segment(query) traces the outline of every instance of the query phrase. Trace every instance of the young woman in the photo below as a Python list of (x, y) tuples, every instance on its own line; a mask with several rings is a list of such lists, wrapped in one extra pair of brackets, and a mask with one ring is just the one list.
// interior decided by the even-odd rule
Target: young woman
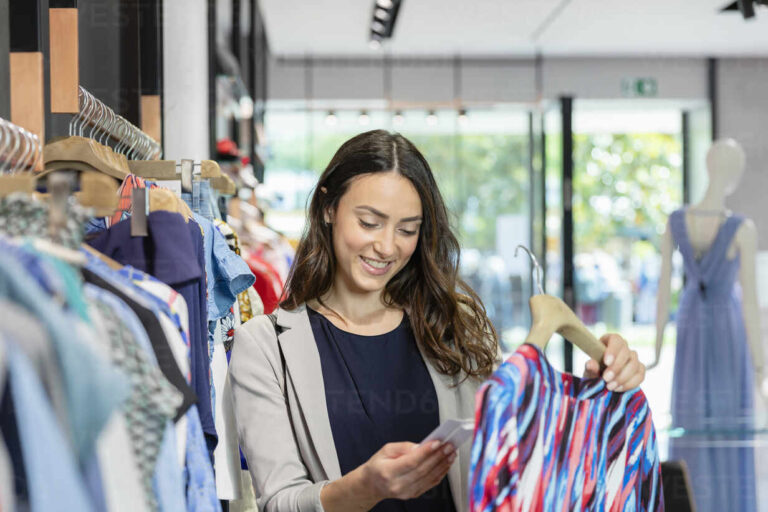
[[(268, 512), (321, 511), (465, 511), (468, 501), (469, 442), (457, 449), (437, 442), (418, 444), (444, 420), (474, 418), (474, 392), (500, 361), (498, 338), (477, 295), (458, 277), (459, 245), (450, 228), (447, 211), (428, 163), (412, 143), (400, 135), (378, 130), (358, 135), (342, 145), (319, 180), (309, 208), (308, 227), (300, 244), (275, 323), (266, 316), (251, 320), (236, 331), (230, 370), (239, 435), (257, 493), (259, 510)], [(606, 335), (602, 340), (607, 346), (602, 377), (618, 391), (638, 386), (646, 370), (619, 335)], [(586, 376), (596, 377), (600, 365), (590, 360)]]

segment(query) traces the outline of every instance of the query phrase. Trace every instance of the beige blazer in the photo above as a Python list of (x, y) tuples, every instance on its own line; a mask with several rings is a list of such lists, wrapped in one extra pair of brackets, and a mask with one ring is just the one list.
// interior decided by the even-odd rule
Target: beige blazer
[[(327, 410), (321, 364), (306, 308), (302, 306), (294, 311), (277, 310), (277, 323), (283, 330), (278, 339), (268, 316), (254, 318), (236, 329), (228, 379), (232, 386), (239, 439), (248, 464), (259, 508), (263, 512), (321, 512), (320, 491), (325, 484), (341, 477), (339, 465)], [(439, 374), (425, 358), (437, 394), (440, 420), (474, 418), (474, 396), (481, 382), (469, 378), (457, 386), (459, 378)], [(457, 512), (468, 511), (468, 495), (467, 491), (471, 443), (464, 443), (447, 475)]]

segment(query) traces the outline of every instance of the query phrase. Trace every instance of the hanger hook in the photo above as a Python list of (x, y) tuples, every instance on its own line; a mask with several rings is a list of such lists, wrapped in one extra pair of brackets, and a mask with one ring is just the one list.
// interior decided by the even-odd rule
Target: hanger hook
[[(13, 173), (15, 169), (15, 165), (11, 164), (19, 152), (21, 141), (21, 136), (19, 130), (21, 128), (14, 126), (16, 125), (9, 124), (9, 128), (15, 144), (12, 151), (8, 155), (8, 161), (11, 166), (10, 172)], [(5, 171), (9, 170), (6, 167), (4, 170)]]
[(89, 121), (92, 114), (93, 108), (94, 105), (92, 101), (92, 97), (89, 92), (84, 90), (85, 98), (85, 105), (83, 110), (83, 114), (80, 120), (77, 130), (79, 136), (83, 137), (85, 132), (85, 128)]
[(519, 249), (523, 249), (527, 253), (530, 258), (535, 271), (536, 279), (536, 283), (539, 294), (544, 294), (544, 291), (542, 287), (542, 270), (535, 255), (531, 252), (528, 248), (521, 244), (519, 244), (515, 250), (514, 256), (517, 257)]
[(6, 151), (10, 138), (7, 131), (6, 122), (4, 119), (0, 118), (0, 157), (2, 157), (2, 163), (0, 166), (0, 176), (4, 172), (6, 165), (7, 160), (6, 156)]
[(15, 167), (13, 173), (21, 171), (27, 168), (29, 162), (29, 158), (32, 152), (33, 147), (32, 142), (32, 133), (22, 128), (20, 130), (20, 134), (23, 141), (23, 151), (18, 159)]
[(74, 127), (78, 118), (81, 115), (83, 106), (83, 91), (82, 87), (78, 86), (78, 113), (71, 118), (68, 128), (68, 132), (69, 136), (74, 135)]

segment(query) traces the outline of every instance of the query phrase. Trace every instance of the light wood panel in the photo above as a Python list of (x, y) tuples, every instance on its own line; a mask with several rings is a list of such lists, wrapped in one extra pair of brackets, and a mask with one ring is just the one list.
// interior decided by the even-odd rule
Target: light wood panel
[(143, 131), (159, 143), (162, 143), (162, 122), (161, 99), (159, 95), (143, 95), (141, 98), (141, 130)]
[(51, 100), (51, 113), (78, 113), (79, 109), (78, 98), (79, 73), (78, 20), (78, 10), (74, 8), (50, 8), (49, 13), (50, 39), (50, 78)]

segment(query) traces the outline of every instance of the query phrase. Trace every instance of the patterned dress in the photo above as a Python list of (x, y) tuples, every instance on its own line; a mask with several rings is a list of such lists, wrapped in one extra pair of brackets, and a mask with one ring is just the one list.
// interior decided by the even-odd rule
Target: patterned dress
[(608, 391), (602, 379), (585, 380), (555, 371), (539, 348), (525, 343), (505, 362), (481, 388), (477, 393), (476, 427), (472, 450), (469, 488), (471, 512), (500, 511), (663, 511), (664, 505), (655, 431), (646, 398), (640, 389), (619, 393)]

